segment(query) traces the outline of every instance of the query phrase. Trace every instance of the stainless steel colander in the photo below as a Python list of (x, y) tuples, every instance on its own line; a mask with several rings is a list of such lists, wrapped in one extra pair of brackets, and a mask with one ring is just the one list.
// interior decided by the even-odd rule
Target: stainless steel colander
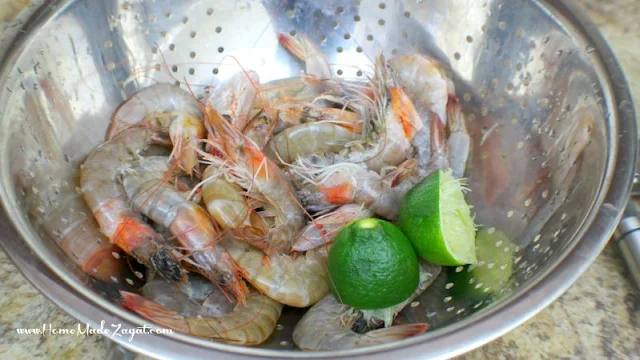
[[(488, 228), (505, 232), (517, 246), (511, 278), (502, 289), (491, 289), (474, 278), (453, 282), (461, 268), (450, 268), (403, 316), (409, 321), (427, 321), (434, 329), (421, 336), (383, 346), (329, 353), (302, 353), (294, 348), (290, 334), (304, 310), (286, 309), (272, 338), (261, 348), (244, 348), (207, 341), (182, 334), (138, 336), (131, 342), (121, 336), (112, 339), (133, 350), (157, 357), (343, 357), (449, 357), (476, 347), (514, 328), (554, 300), (586, 269), (610, 237), (628, 197), (637, 151), (635, 115), (625, 79), (608, 46), (584, 15), (569, 1), (499, 0), (345, 0), (319, 1), (304, 0), (88, 1), (48, 1), (41, 7), (32, 6), (11, 29), (16, 38), (5, 37), (2, 48), (7, 50), (0, 76), (0, 193), (5, 212), (0, 233), (4, 248), (29, 279), (54, 302), (81, 321), (100, 327), (101, 321), (133, 329), (145, 321), (114, 303), (118, 290), (140, 287), (134, 265), (121, 261), (123, 277), (99, 281), (89, 278), (55, 245), (56, 231), (43, 229), (40, 213), (76, 191), (75, 172), (89, 151), (102, 142), (113, 110), (128, 96), (155, 82), (176, 82), (199, 93), (243, 68), (257, 70), (263, 82), (300, 75), (304, 66), (278, 46), (277, 32), (306, 33), (328, 56), (336, 76), (365, 80), (376, 54), (428, 53), (446, 64), (466, 112), (473, 137), (472, 156), (466, 173), (477, 222)], [(481, 300), (460, 296), (463, 286), (489, 294)], [(76, 202), (75, 214), (91, 216), (86, 208)], [(504, 251), (504, 245), (496, 242), (496, 251)]]

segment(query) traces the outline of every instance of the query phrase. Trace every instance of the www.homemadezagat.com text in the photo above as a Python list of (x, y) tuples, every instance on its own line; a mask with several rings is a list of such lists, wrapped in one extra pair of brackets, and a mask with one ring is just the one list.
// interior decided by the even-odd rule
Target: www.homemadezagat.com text
[(39, 328), (19, 328), (15, 331), (20, 335), (74, 335), (78, 336), (85, 335), (100, 335), (112, 337), (125, 337), (131, 342), (136, 335), (149, 334), (172, 334), (174, 330), (160, 328), (150, 327), (145, 324), (143, 326), (135, 328), (123, 328), (121, 324), (112, 324), (106, 325), (106, 321), (102, 320), (99, 328), (93, 328), (88, 325), (90, 324), (77, 324), (77, 328), (57, 328), (52, 326), (52, 324), (44, 324)]

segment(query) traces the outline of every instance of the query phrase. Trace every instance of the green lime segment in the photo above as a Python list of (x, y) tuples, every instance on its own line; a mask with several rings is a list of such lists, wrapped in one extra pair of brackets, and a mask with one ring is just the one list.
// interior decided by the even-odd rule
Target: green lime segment
[(344, 304), (360, 309), (382, 309), (399, 303), (406, 299), (416, 290), (419, 280), (419, 266), (417, 256), (411, 244), (402, 231), (392, 224), (383, 220), (375, 219), (361, 219), (353, 222), (344, 227), (336, 237), (330, 251), (328, 259), (329, 281), (334, 295)]
[(450, 170), (438, 170), (413, 188), (406, 194), (402, 202), (399, 214), (398, 225), (410, 240), (419, 256), (432, 263), (445, 266), (456, 266), (476, 263), (475, 236), (475, 227), (471, 214), (470, 208), (464, 197), (464, 189), (459, 180), (453, 177)]
[(453, 288), (456, 292), (456, 296), (462, 295), (465, 297), (480, 300), (494, 294), (506, 286), (512, 274), (513, 259), (515, 248), (513, 244), (504, 233), (493, 228), (487, 229), (485, 228), (478, 231), (476, 239), (476, 248), (478, 263), (475, 265), (470, 265), (466, 266), (462, 269), (457, 269), (451, 272), (449, 278), (450, 282), (455, 284)]

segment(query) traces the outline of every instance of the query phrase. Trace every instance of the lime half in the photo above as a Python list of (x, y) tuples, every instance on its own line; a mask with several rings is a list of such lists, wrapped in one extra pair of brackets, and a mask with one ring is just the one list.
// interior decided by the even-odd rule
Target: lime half
[(512, 270), (515, 247), (505, 234), (500, 231), (493, 228), (484, 228), (478, 231), (476, 238), (476, 246), (478, 263), (475, 265), (470, 265), (450, 271), (449, 281), (455, 284), (453, 288), (456, 297), (470, 298), (476, 300), (481, 300), (496, 293), (507, 285), (512, 274)]
[(453, 177), (450, 170), (438, 170), (408, 192), (402, 202), (399, 214), (398, 224), (412, 243), (419, 256), (426, 260), (435, 264), (447, 266), (455, 266), (476, 263), (475, 228), (470, 209), (464, 197), (464, 188), (460, 182)]
[(382, 309), (399, 303), (406, 299), (416, 290), (419, 280), (419, 269), (418, 258), (411, 244), (402, 231), (392, 224), (383, 220), (375, 219), (361, 219), (353, 222), (344, 227), (336, 237), (330, 251), (327, 263), (330, 277), (329, 282), (335, 296), (340, 302), (358, 309)]

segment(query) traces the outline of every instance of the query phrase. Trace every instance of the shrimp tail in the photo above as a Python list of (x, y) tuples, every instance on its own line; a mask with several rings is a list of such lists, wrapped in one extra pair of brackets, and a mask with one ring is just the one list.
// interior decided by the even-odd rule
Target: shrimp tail
[(396, 85), (389, 88), (389, 93), (391, 100), (391, 104), (392, 108), (397, 115), (402, 125), (406, 138), (411, 140), (424, 125), (412, 101), (401, 87)]
[(469, 156), (471, 145), (471, 139), (467, 129), (466, 120), (462, 111), (462, 107), (457, 97), (453, 95), (449, 95), (447, 106), (447, 117), (448, 119), (447, 126), (449, 130), (448, 149), (448, 156), (449, 164), (455, 177), (460, 178), (463, 176)]
[(365, 346), (391, 342), (422, 334), (429, 329), (429, 325), (425, 323), (420, 323), (416, 324), (411, 324), (399, 325), (367, 332), (361, 341), (360, 345)]
[(312, 41), (307, 37), (303, 35), (299, 35), (295, 38), (285, 33), (279, 33), (277, 36), (279, 43), (289, 52), (295, 57), (306, 64), (306, 73), (325, 79), (331, 78), (332, 74), (327, 60), (324, 55)]
[(123, 291), (119, 291), (122, 298), (122, 305), (126, 308), (131, 310), (147, 319), (153, 321), (161, 326), (177, 330), (183, 332), (188, 333), (189, 329), (184, 317), (176, 312), (154, 302), (150, 301), (139, 295), (134, 293)]
[(430, 174), (440, 169), (444, 169), (449, 167), (449, 164), (447, 154), (447, 143), (446, 134), (443, 122), (441, 121), (439, 116), (435, 113), (431, 113), (430, 125), (431, 133), (431, 140), (430, 144), (431, 148), (431, 158), (426, 166), (426, 173)]

